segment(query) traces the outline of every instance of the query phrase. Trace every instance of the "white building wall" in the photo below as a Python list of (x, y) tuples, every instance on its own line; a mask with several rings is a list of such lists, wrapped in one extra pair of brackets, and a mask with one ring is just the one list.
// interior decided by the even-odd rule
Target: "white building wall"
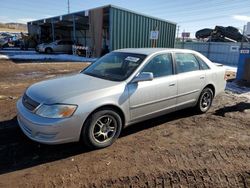
[(246, 26), (246, 35), (250, 37), (250, 22), (248, 22)]

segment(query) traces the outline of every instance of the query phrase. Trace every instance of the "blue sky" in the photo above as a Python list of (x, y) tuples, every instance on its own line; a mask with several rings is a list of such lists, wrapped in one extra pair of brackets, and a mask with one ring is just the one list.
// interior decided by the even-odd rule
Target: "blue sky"
[[(250, 22), (250, 0), (205, 0), (207, 1), (199, 0), (126, 0), (121, 1), (117, 0), (70, 0), (70, 11), (73, 12), (92, 8), (109, 4), (111, 4), (129, 9), (149, 15), (176, 22), (180, 27), (180, 33), (184, 31), (191, 32), (192, 37), (196, 31), (203, 28), (214, 28), (215, 25), (221, 25), (226, 26), (230, 25), (242, 29), (244, 24), (248, 21)], [(25, 23), (29, 21), (68, 13), (67, 12), (67, 0), (0, 0), (0, 22), (18, 22)]]

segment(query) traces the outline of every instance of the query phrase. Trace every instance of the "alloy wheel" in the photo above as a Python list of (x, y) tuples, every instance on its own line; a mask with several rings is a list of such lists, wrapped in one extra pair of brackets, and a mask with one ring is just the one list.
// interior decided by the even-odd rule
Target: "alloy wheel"
[(205, 111), (211, 106), (212, 100), (212, 94), (208, 91), (206, 91), (206, 93), (205, 91), (201, 97), (200, 104), (201, 109), (204, 111)]
[(94, 140), (99, 143), (104, 143), (110, 140), (115, 136), (117, 129), (117, 122), (115, 118), (113, 116), (109, 115), (104, 115), (97, 119), (97, 120), (95, 123), (94, 128), (92, 133), (93, 135)]

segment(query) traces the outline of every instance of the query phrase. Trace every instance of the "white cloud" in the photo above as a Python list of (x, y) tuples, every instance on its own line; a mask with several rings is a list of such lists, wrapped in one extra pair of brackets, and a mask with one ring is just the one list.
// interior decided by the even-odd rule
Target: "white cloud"
[[(42, 18), (50, 18), (50, 17), (53, 17), (53, 15), (49, 15), (49, 14), (45, 15), (43, 17), (41, 17), (41, 20)], [(55, 15), (54, 15), (55, 16)]]
[(250, 22), (250, 16), (242, 15), (233, 15), (233, 18), (236, 20), (243, 21)]
[(20, 18), (16, 20), (16, 22), (21, 23), (27, 24), (25, 23), (35, 20), (34, 18)]
[(26, 24), (27, 22), (34, 21), (39, 19), (48, 18), (55, 16), (56, 15), (52, 15), (47, 14), (43, 15), (42, 15), (38, 17), (39, 16), (31, 17), (15, 17), (17, 16), (11, 17), (0, 15), (0, 23), (8, 23), (12, 22), (17, 23), (22, 23)]
[(7, 16), (0, 16), (0, 22), (3, 23), (11, 22), (11, 18), (10, 20)]
[(6, 16), (0, 16), (0, 22), (3, 23), (11, 23), (9, 22), (24, 23), (25, 24), (30, 21), (35, 20), (37, 19), (33, 18), (10, 18)]

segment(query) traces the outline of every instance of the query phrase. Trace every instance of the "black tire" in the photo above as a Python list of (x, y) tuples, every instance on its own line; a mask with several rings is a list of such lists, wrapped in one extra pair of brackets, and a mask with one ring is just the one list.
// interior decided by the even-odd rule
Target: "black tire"
[[(119, 136), (121, 132), (122, 126), (122, 122), (121, 118), (118, 113), (111, 109), (106, 108), (96, 112), (91, 115), (90, 116), (86, 121), (83, 126), (81, 136), (81, 140), (83, 140), (84, 144), (90, 148), (97, 149), (104, 148), (109, 146), (112, 145)], [(103, 124), (101, 129), (100, 123), (101, 121)], [(106, 134), (108, 138), (104, 139)], [(109, 123), (108, 122), (109, 120), (113, 120)]]
[(54, 51), (50, 48), (46, 48), (45, 51), (45, 53), (50, 54)]
[(201, 93), (197, 102), (196, 108), (195, 106), (197, 112), (200, 113), (206, 113), (210, 108), (212, 104), (213, 99), (213, 95), (214, 95), (212, 90), (209, 88), (205, 88)]

